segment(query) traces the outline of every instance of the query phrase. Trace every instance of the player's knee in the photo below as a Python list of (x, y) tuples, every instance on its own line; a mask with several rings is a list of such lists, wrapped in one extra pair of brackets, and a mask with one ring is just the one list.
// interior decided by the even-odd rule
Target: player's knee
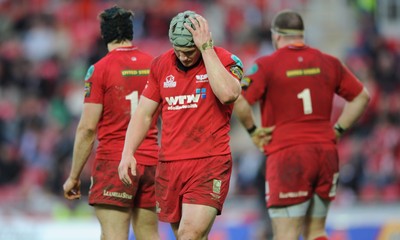
[(177, 240), (197, 240), (206, 239), (205, 232), (202, 232), (194, 229), (186, 228), (180, 228), (178, 231)]

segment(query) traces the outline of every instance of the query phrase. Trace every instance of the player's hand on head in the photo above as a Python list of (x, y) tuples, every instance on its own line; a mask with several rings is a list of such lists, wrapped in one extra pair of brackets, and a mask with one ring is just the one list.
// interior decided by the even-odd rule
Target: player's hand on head
[(76, 180), (69, 177), (65, 182), (63, 185), (64, 195), (65, 198), (70, 200), (79, 199), (80, 199), (81, 195), (80, 186), (81, 183), (80, 180)]
[(211, 32), (210, 32), (207, 20), (205, 18), (198, 14), (197, 14), (193, 17), (189, 17), (189, 18), (193, 25), (193, 27), (186, 23), (184, 24), (187, 29), (192, 33), (193, 39), (194, 42), (198, 49), (201, 49), (202, 45), (206, 43), (210, 41), (211, 41)]
[(132, 156), (123, 156), (118, 167), (118, 172), (120, 180), (125, 184), (128, 185), (132, 184), (132, 181), (129, 175), (129, 170), (133, 176), (136, 176), (136, 159)]

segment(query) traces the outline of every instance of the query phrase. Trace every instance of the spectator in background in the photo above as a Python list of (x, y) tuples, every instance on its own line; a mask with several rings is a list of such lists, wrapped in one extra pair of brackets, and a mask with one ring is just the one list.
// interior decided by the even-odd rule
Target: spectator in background
[(159, 217), (161, 221), (169, 222), (177, 239), (206, 239), (217, 215), (221, 214), (223, 204), (228, 192), (232, 166), (232, 160), (229, 142), (230, 120), (234, 102), (240, 94), (240, 81), (242, 74), (242, 62), (234, 55), (221, 47), (214, 47), (208, 23), (206, 19), (192, 11), (186, 11), (178, 14), (170, 21), (169, 38), (173, 48), (155, 59), (152, 65), (148, 84), (141, 98), (136, 112), (132, 117), (128, 129), (122, 158), (119, 168), (120, 179), (126, 184), (131, 184), (132, 178), (129, 173), (137, 174), (136, 160), (132, 155), (138, 148), (150, 125), (152, 117), (159, 106), (161, 106), (162, 126), (162, 133), (160, 155), (160, 161), (157, 168), (156, 181), (156, 197)]
[[(362, 84), (339, 60), (306, 45), (304, 41), (304, 27), (302, 18), (297, 12), (286, 10), (277, 14), (273, 20), (271, 30), (275, 53), (258, 58), (242, 82), (243, 94), (235, 103), (235, 112), (243, 125), (253, 137), (253, 141), (259, 146), (262, 145), (263, 149), (268, 157), (266, 171), (266, 194), (267, 204), (272, 222), (275, 240), (283, 240), (299, 239), (301, 234), (305, 239), (326, 240), (325, 223), (330, 203), (334, 199), (339, 175), (339, 161), (335, 143), (346, 130), (350, 128), (363, 113), (369, 101), (369, 94)], [(333, 129), (330, 121), (333, 98), (336, 93), (347, 102)], [(262, 125), (267, 128), (262, 131), (255, 126), (251, 105), (257, 101), (261, 102)], [(264, 146), (264, 141), (270, 142)]]
[(157, 138), (156, 117), (150, 119), (148, 130), (142, 135), (145, 139), (134, 155), (138, 162), (136, 175), (131, 186), (125, 185), (119, 180), (117, 170), (123, 147), (125, 134), (131, 116), (135, 111), (139, 97), (145, 86), (152, 58), (149, 54), (142, 52), (132, 44), (133, 34), (132, 19), (134, 13), (115, 6), (103, 11), (100, 15), (100, 25), (102, 38), (107, 45), (109, 53), (103, 58), (88, 69), (85, 79), (85, 96), (83, 112), (76, 132), (71, 171), (63, 186), (65, 198), (72, 200), (81, 198), (80, 182), (80, 175), (89, 157), (97, 134), (99, 142), (96, 153), (95, 161), (92, 169), (91, 186), (89, 193), (89, 204), (94, 206), (96, 215), (101, 225), (101, 240), (128, 240), (130, 223), (131, 221), (136, 239), (159, 239), (157, 216), (155, 210), (155, 172), (158, 159), (158, 145)]

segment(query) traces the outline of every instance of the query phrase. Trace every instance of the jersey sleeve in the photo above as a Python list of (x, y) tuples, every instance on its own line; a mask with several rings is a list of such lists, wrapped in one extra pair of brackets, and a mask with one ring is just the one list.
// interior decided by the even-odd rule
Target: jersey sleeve
[(363, 87), (362, 83), (356, 78), (354, 74), (349, 71), (349, 69), (340, 63), (341, 71), (341, 77), (338, 88), (337, 87), (336, 93), (348, 101), (352, 100), (362, 91)]
[(95, 64), (96, 65), (91, 65), (88, 70), (85, 77), (84, 88), (84, 103), (97, 103), (102, 104), (103, 102), (104, 93), (103, 89), (103, 79), (104, 79), (101, 68), (99, 65)]
[(259, 100), (261, 99), (265, 92), (267, 83), (267, 77), (263, 66), (261, 60), (257, 60), (246, 73), (241, 82), (242, 90), (242, 94), (245, 99), (250, 103), (248, 104), (253, 104)]
[(161, 102), (160, 88), (157, 76), (156, 76), (159, 71), (161, 71), (161, 69), (159, 69), (159, 58), (157, 58), (157, 59), (153, 61), (150, 69), (150, 73), (148, 79), (145, 89), (143, 91), (142, 95), (152, 100), (157, 102)]

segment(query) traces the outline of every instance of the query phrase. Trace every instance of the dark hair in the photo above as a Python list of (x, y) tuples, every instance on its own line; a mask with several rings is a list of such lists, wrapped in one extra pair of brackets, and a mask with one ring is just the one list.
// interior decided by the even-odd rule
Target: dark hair
[(296, 30), (300, 32), (304, 31), (304, 26), (302, 18), (300, 14), (294, 11), (290, 10), (285, 10), (280, 12), (274, 17), (274, 18), (272, 22), (272, 29), (278, 32), (279, 33), (284, 33), (286, 29), (287, 30)]
[(132, 12), (116, 6), (110, 8), (105, 10), (99, 15), (101, 32), (102, 37), (106, 44), (115, 41), (119, 43), (126, 40), (133, 40), (133, 14)]

